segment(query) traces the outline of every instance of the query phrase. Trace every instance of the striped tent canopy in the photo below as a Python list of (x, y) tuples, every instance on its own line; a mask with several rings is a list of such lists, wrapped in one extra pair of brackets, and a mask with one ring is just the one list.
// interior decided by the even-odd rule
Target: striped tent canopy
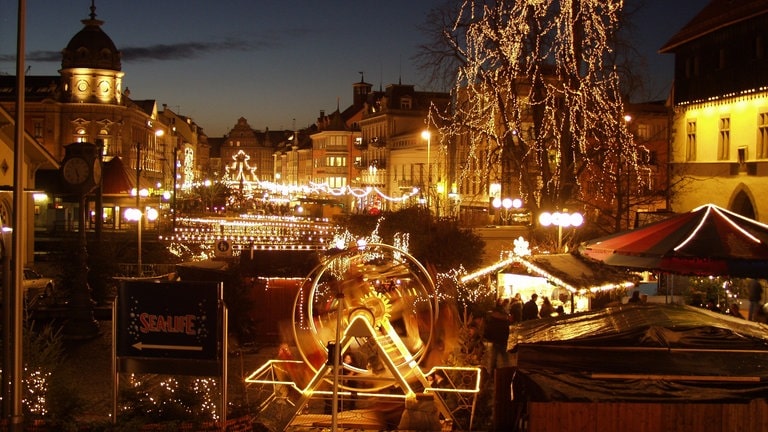
[(577, 253), (609, 265), (687, 275), (713, 275), (737, 277), (765, 277), (768, 270), (768, 225), (740, 215), (712, 204), (707, 204), (685, 213), (632, 230), (592, 240), (581, 244)]

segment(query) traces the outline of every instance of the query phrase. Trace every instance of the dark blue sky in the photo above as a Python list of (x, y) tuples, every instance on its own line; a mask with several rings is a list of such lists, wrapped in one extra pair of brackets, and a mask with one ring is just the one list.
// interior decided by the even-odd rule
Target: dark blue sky
[[(97, 18), (105, 21), (103, 28), (123, 53), (124, 88), (129, 88), (133, 99), (152, 99), (194, 119), (211, 136), (220, 136), (233, 127), (239, 117), (246, 117), (253, 128), (287, 129), (304, 127), (314, 122), (320, 110), (333, 111), (339, 102), (342, 109), (351, 104), (351, 85), (360, 79), (360, 71), (365, 72), (365, 79), (377, 88), (401, 80), (423, 90), (439, 90), (424, 82), (415, 67), (413, 58), (423, 37), (418, 27), (423, 24), (430, 9), (445, 0), (238, 0), (96, 0)], [(27, 0), (27, 65), (32, 75), (56, 75), (61, 61), (60, 53), (72, 36), (82, 28), (81, 20), (89, 15), (90, 0)], [(626, 0), (630, 7), (645, 3), (637, 15), (635, 40), (646, 60), (651, 86), (650, 98), (664, 98), (672, 81), (673, 56), (657, 54), (658, 48), (706, 4), (709, 0)], [(15, 74), (15, 65), (17, 0), (0, 0), (0, 74)]]

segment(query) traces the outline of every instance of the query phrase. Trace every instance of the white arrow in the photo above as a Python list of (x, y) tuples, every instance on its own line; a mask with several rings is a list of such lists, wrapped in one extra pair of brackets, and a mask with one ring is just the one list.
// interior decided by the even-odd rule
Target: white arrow
[(143, 344), (141, 341), (131, 346), (139, 350), (146, 349), (154, 349), (173, 350), (196, 351), (202, 351), (204, 348), (197, 346), (189, 346), (167, 345)]

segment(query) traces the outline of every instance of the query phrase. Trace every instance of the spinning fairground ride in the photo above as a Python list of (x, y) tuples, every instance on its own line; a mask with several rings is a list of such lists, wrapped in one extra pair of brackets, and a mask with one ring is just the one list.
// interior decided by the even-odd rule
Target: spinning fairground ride
[[(470, 430), (480, 383), (480, 369), (472, 367), (453, 367), (428, 364), (438, 327), (438, 302), (433, 281), (422, 265), (406, 252), (385, 244), (364, 244), (334, 252), (308, 275), (298, 293), (294, 304), (292, 330), (295, 346), (282, 348), (278, 359), (269, 361), (246, 378), (250, 390), (258, 395), (259, 421), (272, 430), (300, 430), (335, 427), (376, 430), (408, 429), (453, 428), (457, 430)], [(438, 375), (443, 379), (440, 385), (430, 385), (431, 378)]]

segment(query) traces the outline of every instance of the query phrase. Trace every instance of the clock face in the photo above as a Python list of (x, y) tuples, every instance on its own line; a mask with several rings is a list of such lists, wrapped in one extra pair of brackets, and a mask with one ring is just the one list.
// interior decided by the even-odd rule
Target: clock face
[(83, 159), (76, 157), (66, 161), (63, 167), (63, 175), (65, 180), (70, 184), (77, 185), (84, 183), (89, 178), (90, 168), (87, 162)]
[(84, 80), (80, 80), (77, 84), (77, 90), (81, 92), (85, 92), (88, 88), (89, 87), (88, 83)]

